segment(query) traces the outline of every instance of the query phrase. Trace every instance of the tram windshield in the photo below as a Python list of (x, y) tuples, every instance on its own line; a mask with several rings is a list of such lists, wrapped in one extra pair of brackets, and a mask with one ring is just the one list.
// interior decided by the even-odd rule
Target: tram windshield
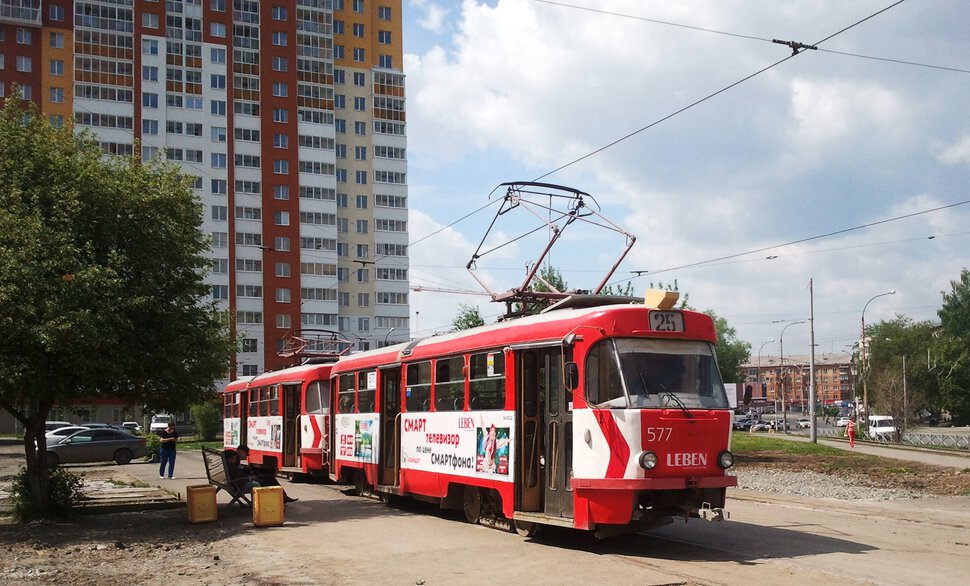
[(691, 341), (642, 339), (610, 339), (599, 343), (587, 356), (586, 391), (588, 403), (597, 408), (634, 408), (727, 409), (729, 405), (716, 362), (711, 343)]

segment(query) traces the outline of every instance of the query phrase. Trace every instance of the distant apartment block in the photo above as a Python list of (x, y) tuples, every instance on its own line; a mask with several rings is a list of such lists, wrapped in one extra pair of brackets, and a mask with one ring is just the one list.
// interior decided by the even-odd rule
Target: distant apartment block
[(287, 362), (277, 354), (287, 332), (309, 328), (341, 331), (362, 350), (409, 339), (409, 291), (407, 153), (400, 0), (0, 0), (0, 100), (17, 84), (51, 121), (93, 131), (105, 153), (165, 158), (182, 166), (205, 205), (204, 231), (211, 237), (211, 296), (231, 311), (242, 345), (232, 378), (279, 368)]

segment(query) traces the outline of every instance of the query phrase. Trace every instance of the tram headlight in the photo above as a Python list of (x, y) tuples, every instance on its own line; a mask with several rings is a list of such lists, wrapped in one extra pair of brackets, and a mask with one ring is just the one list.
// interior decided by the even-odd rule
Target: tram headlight
[(658, 460), (657, 455), (654, 453), (649, 451), (645, 451), (640, 454), (638, 458), (638, 462), (641, 468), (645, 470), (651, 470), (656, 467)]
[(718, 456), (718, 465), (724, 469), (727, 469), (733, 466), (733, 454), (727, 450), (723, 450)]

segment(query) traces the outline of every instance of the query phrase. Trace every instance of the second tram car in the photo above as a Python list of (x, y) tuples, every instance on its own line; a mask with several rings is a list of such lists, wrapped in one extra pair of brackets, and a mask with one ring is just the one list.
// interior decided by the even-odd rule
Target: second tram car
[(714, 321), (706, 314), (672, 309), (677, 295), (662, 291), (657, 302), (600, 296), (571, 296), (538, 315), (342, 357), (332, 371), (333, 433), (330, 437), (330, 477), (355, 483), (359, 492), (410, 496), (463, 510), (468, 522), (506, 518), (523, 534), (531, 534), (544, 524), (610, 533), (661, 526), (676, 517), (723, 520), (726, 488), (737, 484), (727, 471), (734, 463), (729, 449), (732, 414), (716, 362)]

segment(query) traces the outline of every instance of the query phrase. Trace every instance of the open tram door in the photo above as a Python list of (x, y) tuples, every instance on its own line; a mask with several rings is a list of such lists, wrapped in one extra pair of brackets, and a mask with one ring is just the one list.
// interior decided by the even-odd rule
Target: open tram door
[(399, 365), (394, 367), (380, 370), (380, 394), (379, 473), (378, 484), (387, 487), (395, 487), (400, 485), (400, 449), (401, 427), (401, 392), (402, 370)]
[(572, 471), (572, 401), (563, 383), (563, 348), (558, 345), (552, 347), (523, 349), (516, 352), (517, 417), (519, 442), (516, 455), (517, 469), (515, 522), (518, 529), (528, 531), (538, 522), (572, 527), (573, 510)]
[(299, 419), (301, 408), (301, 384), (282, 384), (283, 439), (281, 468), (300, 468), (299, 452), (301, 443), (300, 433), (301, 429)]

